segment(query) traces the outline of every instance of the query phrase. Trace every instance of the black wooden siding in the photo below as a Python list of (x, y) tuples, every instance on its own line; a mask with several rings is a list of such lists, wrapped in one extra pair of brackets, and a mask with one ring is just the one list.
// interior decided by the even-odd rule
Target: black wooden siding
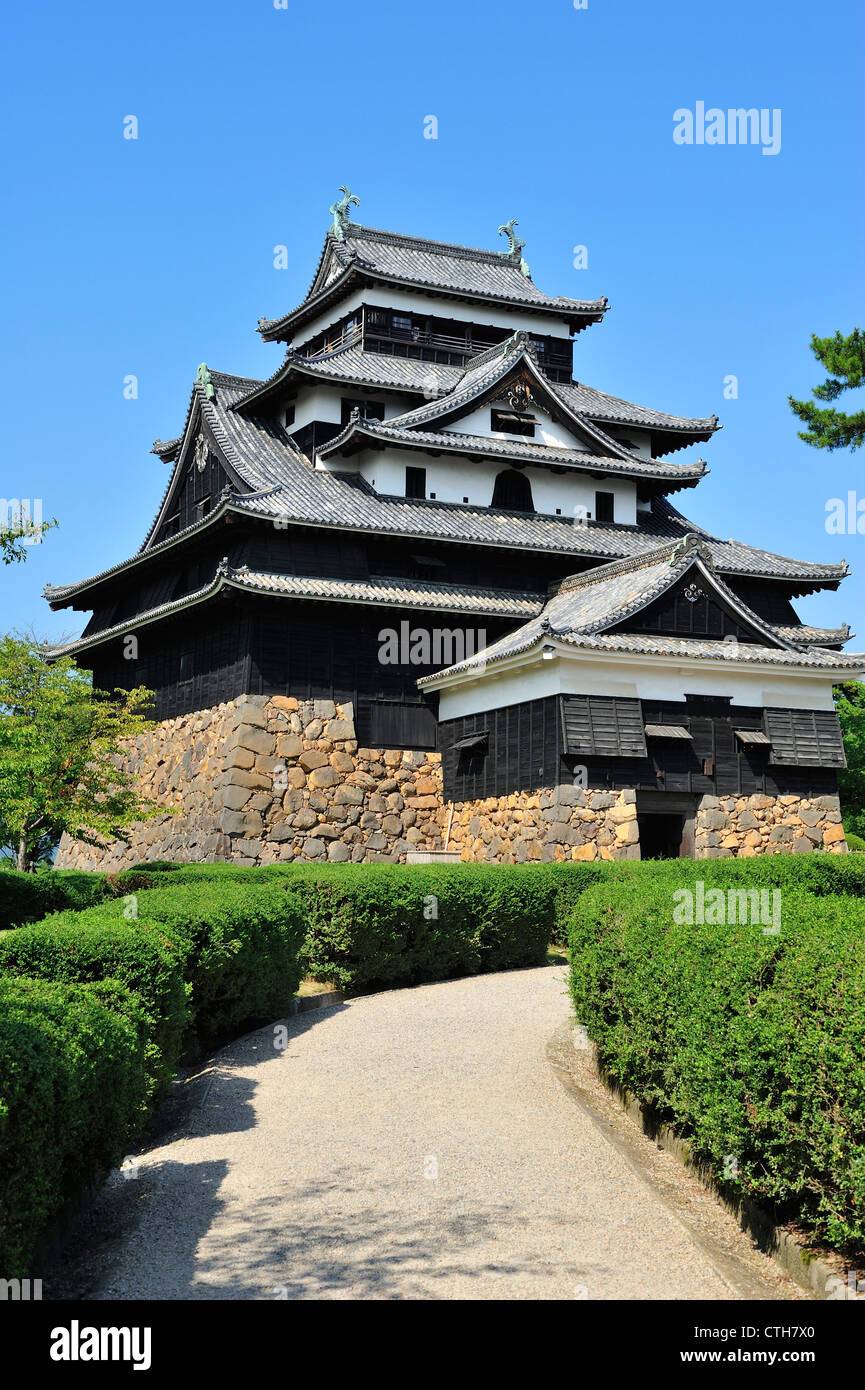
[[(731, 706), (724, 698), (693, 697), (685, 702), (641, 700), (643, 724), (680, 725), (688, 729), (692, 739), (646, 738), (646, 757), (578, 755), (565, 753), (565, 718), (559, 702), (570, 698), (554, 696), (444, 722), (439, 727), (439, 748), (442, 753), (445, 797), (457, 801), (504, 795), (573, 780), (577, 768), (585, 767), (588, 786), (616, 789), (628, 788), (702, 795), (791, 795), (814, 796), (837, 791), (835, 765), (816, 767), (772, 764), (768, 746), (743, 745), (734, 732), (738, 729), (764, 730), (763, 711), (760, 707)], [(453, 747), (459, 739), (488, 729), (488, 749), (460, 754)], [(827, 722), (838, 721), (833, 712), (826, 711)], [(593, 705), (608, 697), (592, 697)]]
[(200, 471), (194, 461), (192, 448), (188, 451), (183, 480), (172, 502), (171, 510), (161, 525), (154, 539), (158, 543), (202, 519), (209, 509), (215, 508), (217, 498), (222, 489), (230, 483), (229, 476), (211, 447), (205, 468)]
[(777, 765), (845, 768), (846, 761), (838, 717), (834, 711), (813, 710), (795, 710), (774, 708), (766, 710), (766, 731), (772, 739), (770, 762)]
[[(552, 696), (445, 722), (439, 725), (439, 748), (442, 758), (445, 798), (458, 801), (481, 799), (558, 783), (562, 778), (562, 730), (559, 697)], [(453, 744), (467, 736), (487, 732), (487, 749), (456, 750)]]
[(561, 699), (563, 734), (563, 751), (581, 757), (646, 756), (646, 745), (640, 701), (632, 699), (564, 695)]
[[(631, 617), (611, 631), (644, 632), (716, 639), (732, 636), (742, 643), (761, 643), (766, 639), (754, 629), (741, 623), (726, 606), (704, 593), (690, 601), (685, 595), (692, 585), (700, 589), (699, 578), (694, 579), (693, 571), (659, 599)], [(789, 621), (796, 621), (795, 616)]]

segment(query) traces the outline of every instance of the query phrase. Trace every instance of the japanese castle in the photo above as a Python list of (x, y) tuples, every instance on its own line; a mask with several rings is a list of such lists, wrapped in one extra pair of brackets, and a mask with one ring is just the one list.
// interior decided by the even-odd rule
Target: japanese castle
[[(464, 857), (505, 860), (846, 849), (838, 811), (837, 771), (845, 762), (831, 686), (861, 673), (862, 659), (841, 652), (850, 631), (802, 625), (792, 605), (796, 597), (839, 586), (847, 566), (798, 560), (716, 537), (678, 510), (706, 473), (705, 461), (678, 455), (712, 439), (718, 419), (680, 417), (636, 405), (573, 378), (573, 338), (605, 318), (608, 302), (547, 295), (533, 283), (514, 220), (501, 226), (497, 249), (479, 249), (369, 228), (352, 219), (358, 199), (342, 188), (309, 291), (298, 307), (257, 324), (263, 341), (282, 345), (279, 366), (262, 382), (201, 365), (172, 435), (152, 448), (171, 473), (159, 509), (137, 554), (90, 578), (45, 589), (51, 606), (92, 612), (81, 637), (62, 649), (92, 671), (98, 689), (144, 685), (155, 691), (157, 732), (138, 758), (176, 770), (164, 787), (151, 766), (142, 780), (189, 814), (134, 851), (171, 858), (196, 852), (260, 863), (276, 857), (392, 858), (455, 843)], [(225, 729), (224, 779), (206, 844), (196, 839), (196, 815), (204, 816), (195, 739), (207, 727)], [(231, 760), (247, 710), (264, 735), (283, 726), (294, 742)]]

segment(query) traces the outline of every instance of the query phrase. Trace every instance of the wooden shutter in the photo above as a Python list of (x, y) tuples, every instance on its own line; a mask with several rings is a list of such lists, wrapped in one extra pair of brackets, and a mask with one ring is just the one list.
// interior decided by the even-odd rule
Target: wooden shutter
[(647, 753), (640, 700), (635, 699), (589, 696), (562, 695), (562, 718), (565, 753), (583, 756), (610, 757), (646, 757)]
[(834, 711), (769, 708), (764, 711), (766, 733), (771, 741), (770, 764), (791, 766), (839, 768), (847, 767), (838, 717)]

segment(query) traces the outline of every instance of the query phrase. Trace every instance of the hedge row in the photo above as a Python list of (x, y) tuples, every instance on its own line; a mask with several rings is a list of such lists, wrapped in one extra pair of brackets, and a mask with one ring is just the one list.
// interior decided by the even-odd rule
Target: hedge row
[(291, 889), (303, 900), (307, 924), (303, 956), (306, 972), (343, 990), (421, 982), (543, 963), (553, 926), (554, 885), (548, 875), (528, 867), (489, 867), (473, 865), (354, 865), (332, 870), (297, 870), (290, 878)]
[(44, 980), (0, 978), (0, 1270), (5, 1279), (24, 1275), (40, 1232), (71, 1198), (87, 1188), (99, 1173), (117, 1164), (141, 1122), (145, 1097), (145, 1057), (148, 1020), (138, 996), (116, 981), (79, 985)]
[(862, 1066), (862, 1039), (865, 1034), (865, 903), (829, 896), (820, 897), (786, 887), (781, 896), (782, 918), (779, 935), (764, 934), (761, 925), (724, 924), (677, 923), (674, 881), (663, 873), (654, 878), (637, 875), (587, 890), (576, 904), (571, 920), (571, 991), (577, 1015), (597, 1044), (600, 1062), (616, 1079), (692, 1140), (695, 1152), (712, 1162), (720, 1178), (729, 1176), (734, 1158), (738, 1187), (843, 1250), (865, 1245), (865, 1071)]
[[(198, 884), (202, 882), (260, 883), (269, 879), (323, 874), (333, 879), (372, 867), (393, 868), (408, 873), (447, 866), (380, 866), (281, 864), (256, 869), (227, 863), (189, 865), (160, 861), (140, 864), (115, 876), (75, 871), (53, 871), (34, 874), (0, 873), (0, 928), (37, 921), (59, 910), (75, 910), (146, 888)], [(620, 879), (635, 874), (670, 874), (725, 880), (729, 877), (759, 886), (799, 887), (820, 895), (840, 893), (865, 897), (865, 856), (818, 853), (803, 855), (762, 855), (741, 859), (696, 860), (680, 859), (647, 862), (571, 862), (558, 865), (526, 865), (519, 868), (536, 873), (550, 872), (556, 885), (556, 934), (562, 941), (571, 907), (585, 886), (605, 878)], [(459, 873), (488, 866), (458, 865)], [(506, 866), (494, 866), (497, 873)]]
[(21, 873), (11, 870), (0, 871), (0, 930), (39, 920), (50, 913), (64, 909), (83, 909), (100, 900), (107, 894), (105, 875), (79, 871), (40, 870), (34, 873)]

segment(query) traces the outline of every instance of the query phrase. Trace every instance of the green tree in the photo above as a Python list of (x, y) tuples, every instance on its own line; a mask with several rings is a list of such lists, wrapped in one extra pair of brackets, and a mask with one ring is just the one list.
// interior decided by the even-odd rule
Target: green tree
[(845, 830), (865, 837), (865, 684), (851, 680), (835, 688), (834, 697), (844, 740), (848, 768), (839, 774), (839, 788), (841, 800), (842, 818)]
[(56, 519), (37, 523), (28, 517), (22, 504), (16, 512), (4, 516), (0, 513), (0, 559), (5, 564), (18, 563), (26, 559), (28, 545), (40, 543), (46, 531), (59, 524)]
[(29, 871), (55, 847), (63, 832), (96, 846), (108, 839), (126, 839), (125, 826), (165, 811), (139, 798), (132, 777), (120, 767), (121, 741), (152, 728), (145, 714), (153, 693), (144, 688), (106, 693), (94, 691), (88, 674), (79, 670), (70, 657), (48, 661), (46, 645), (31, 638), (7, 635), (0, 639), (0, 848), (13, 857), (19, 869)]
[[(838, 331), (832, 337), (822, 338), (812, 335), (811, 348), (816, 358), (831, 373), (824, 382), (813, 389), (812, 394), (818, 401), (834, 401), (846, 390), (862, 386), (865, 375), (865, 338), (857, 327), (852, 334), (845, 336)], [(848, 415), (832, 407), (823, 407), (812, 401), (799, 401), (790, 396), (788, 400), (793, 412), (809, 427), (798, 436), (811, 446), (832, 450), (848, 447), (854, 451), (865, 442), (865, 409)]]

